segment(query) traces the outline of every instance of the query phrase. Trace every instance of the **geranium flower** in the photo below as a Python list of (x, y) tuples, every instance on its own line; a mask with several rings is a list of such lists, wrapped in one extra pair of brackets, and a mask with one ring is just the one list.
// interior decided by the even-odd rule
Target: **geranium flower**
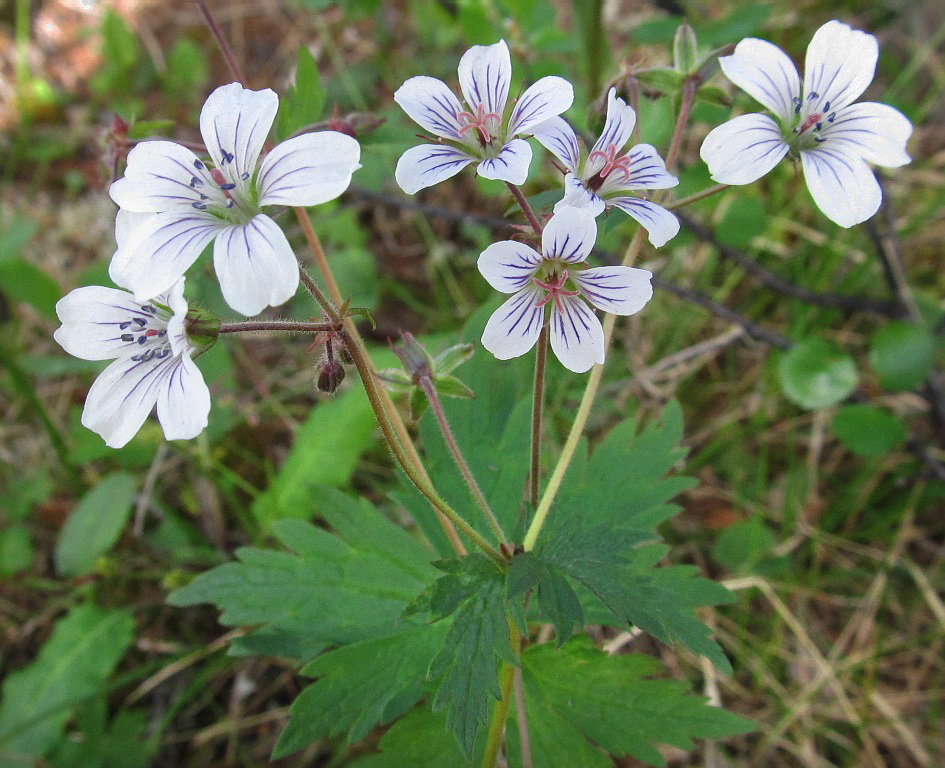
[(871, 102), (853, 103), (873, 80), (878, 54), (876, 37), (832, 20), (819, 28), (807, 48), (803, 87), (793, 63), (783, 51), (765, 40), (749, 38), (738, 43), (732, 56), (720, 57), (721, 68), (729, 79), (770, 110), (777, 119), (761, 114), (748, 114), (736, 118), (710, 131), (700, 150), (714, 181), (736, 185), (751, 183), (771, 170), (785, 155), (800, 160), (806, 184), (817, 205), (829, 219), (846, 228), (870, 218), (881, 205), (881, 190), (867, 162), (886, 167), (899, 167), (911, 161), (904, 148), (913, 128), (908, 119), (891, 106)]
[(480, 176), (522, 185), (526, 179), (533, 151), (527, 142), (516, 137), (530, 132), (536, 125), (568, 109), (573, 101), (573, 86), (561, 77), (545, 76), (529, 87), (515, 103), (506, 121), (506, 109), (511, 80), (511, 61), (508, 47), (504, 40), (489, 46), (473, 46), (461, 58), (458, 70), (460, 87), (467, 106), (463, 106), (446, 84), (436, 78), (421, 76), (411, 77), (395, 92), (394, 99), (415, 122), (446, 143), (426, 144), (409, 149), (399, 159), (395, 173), (396, 181), (406, 193), (411, 194), (451, 177), (468, 164), (478, 161), (477, 171)]
[(211, 340), (216, 329), (194, 318), (188, 319), (188, 306), (183, 297), (184, 281), (182, 277), (168, 291), (143, 304), (127, 291), (98, 286), (81, 287), (72, 291), (57, 303), (56, 310), (62, 325), (54, 332), (54, 338), (68, 353), (86, 360), (115, 359), (97, 378), (88, 393), (81, 420), (82, 424), (102, 436), (108, 446), (119, 449), (132, 438), (155, 405), (166, 439), (190, 439), (200, 433), (207, 425), (210, 402), (209, 390), (191, 357), (200, 344)]
[(521, 242), (505, 241), (492, 244), (479, 257), (478, 268), (492, 287), (501, 292), (514, 294), (492, 314), (482, 336), (482, 345), (499, 359), (508, 359), (522, 355), (533, 347), (545, 322), (545, 306), (550, 307), (550, 333), (552, 350), (566, 368), (581, 374), (604, 360), (604, 336), (602, 326), (591, 307), (620, 315), (631, 315), (640, 310), (652, 296), (651, 272), (622, 266), (587, 268), (585, 262), (595, 243), (597, 231), (595, 218), (588, 210), (564, 208), (550, 218), (542, 233), (542, 254)]
[(602, 133), (589, 153), (582, 159), (581, 145), (573, 129), (563, 118), (556, 117), (536, 127), (533, 132), (536, 139), (562, 163), (567, 172), (565, 176), (565, 195), (554, 207), (555, 213), (565, 207), (586, 208), (596, 217), (608, 207), (618, 208), (631, 216), (647, 230), (650, 242), (658, 248), (678, 233), (679, 223), (675, 216), (659, 205), (627, 194), (633, 190), (673, 188), (678, 184), (678, 179), (666, 171), (664, 162), (653, 146), (646, 144), (635, 145), (626, 152), (622, 151), (632, 133), (636, 118), (634, 110), (616, 95), (616, 88), (609, 90), (606, 122)]
[(120, 208), (117, 230), (119, 246), (109, 269), (115, 283), (128, 286), (141, 301), (168, 290), (185, 272), (209, 242), (214, 241), (213, 260), (224, 298), (233, 309), (248, 316), (260, 313), (266, 306), (284, 303), (295, 293), (298, 285), (298, 264), (284, 233), (263, 210), (270, 205), (312, 206), (338, 197), (348, 187), (353, 172), (359, 167), (360, 147), (355, 138), (333, 131), (304, 134), (281, 143), (265, 156), (257, 172), (257, 161), (278, 108), (278, 98), (272, 90), (251, 91), (234, 82), (216, 89), (207, 100), (200, 115), (200, 130), (214, 165), (207, 165), (186, 147), (167, 141), (146, 141), (130, 150), (125, 176), (111, 185), (110, 195)]

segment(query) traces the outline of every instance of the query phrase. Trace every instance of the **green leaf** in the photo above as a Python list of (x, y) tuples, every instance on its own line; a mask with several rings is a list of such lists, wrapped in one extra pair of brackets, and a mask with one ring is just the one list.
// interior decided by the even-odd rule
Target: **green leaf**
[(464, 754), (471, 757), (478, 736), (486, 723), (492, 704), (500, 698), (498, 675), (499, 660), (515, 663), (509, 639), (509, 629), (505, 609), (503, 573), (485, 556), (476, 554), (437, 564), (448, 573), (436, 581), (420, 603), (434, 621), (450, 615), (453, 622), (442, 648), (430, 665), (428, 678), (437, 685), (431, 705), (434, 713), (446, 709), (448, 728), (456, 737)]
[(844, 407), (837, 411), (832, 422), (833, 431), (841, 442), (854, 453), (863, 456), (879, 456), (892, 452), (904, 443), (908, 435), (905, 425), (891, 413), (885, 410), (864, 404), (852, 404)]
[(853, 392), (858, 382), (858, 376), (853, 359), (834, 344), (823, 339), (807, 338), (796, 344), (781, 357), (778, 370), (782, 389), (789, 400), (802, 407), (811, 410), (828, 407), (841, 401)]
[(39, 267), (20, 258), (0, 261), (0, 290), (10, 298), (30, 305), (47, 318), (56, 319), (55, 305), (62, 295), (62, 290), (56, 281)]
[(719, 535), (712, 549), (712, 555), (716, 562), (733, 571), (749, 569), (763, 557), (770, 552), (774, 544), (774, 535), (759, 516), (747, 520), (741, 521), (725, 528)]
[(273, 758), (282, 757), (320, 739), (344, 735), (347, 745), (360, 741), (375, 727), (392, 721), (413, 707), (425, 692), (424, 682), (431, 659), (443, 644), (449, 624), (441, 622), (431, 625), (413, 626), (400, 633), (348, 645), (321, 655), (303, 669), (302, 673), (319, 680), (303, 690), (291, 707), (291, 718), (274, 751)]
[(136, 479), (129, 474), (120, 472), (103, 478), (94, 489), (85, 494), (69, 516), (58, 537), (55, 552), (56, 572), (68, 576), (79, 576), (93, 571), (98, 557), (108, 551), (118, 539), (131, 513), (136, 491)]
[(456, 741), (446, 730), (444, 714), (431, 714), (428, 709), (421, 707), (411, 712), (392, 726), (383, 736), (379, 745), (381, 753), (365, 757), (353, 762), (350, 768), (466, 768), (471, 765), (477, 765), (479, 761), (469, 761), (461, 753)]
[(734, 199), (727, 210), (716, 231), (718, 237), (720, 241), (735, 248), (742, 249), (748, 248), (754, 238), (763, 234), (770, 218), (769, 213), (758, 195), (744, 195)]
[(927, 377), (933, 368), (935, 357), (935, 340), (928, 330), (899, 321), (894, 321), (879, 329), (873, 339), (869, 354), (869, 360), (884, 387), (891, 390), (908, 390), (918, 388)]
[[(179, 606), (213, 602), (222, 612), (220, 622), (230, 626), (260, 624), (265, 626), (248, 637), (263, 636), (265, 653), (308, 660), (330, 645), (351, 643), (391, 633), (406, 605), (433, 580), (436, 572), (429, 563), (430, 552), (401, 528), (386, 519), (367, 500), (355, 500), (333, 489), (312, 489), (320, 498), (320, 512), (334, 533), (298, 520), (284, 519), (273, 524), (273, 533), (293, 553), (249, 548), (237, 550), (238, 562), (228, 563), (197, 576), (191, 583), (169, 595), (169, 603)], [(251, 651), (258, 649), (251, 644), (241, 646)]]
[[(693, 738), (720, 738), (748, 732), (755, 726), (749, 721), (707, 704), (703, 698), (686, 694), (688, 683), (646, 679), (658, 671), (658, 661), (640, 654), (612, 656), (595, 649), (587, 638), (577, 638), (556, 651), (546, 644), (525, 649), (522, 660), (526, 712), (534, 764), (543, 768), (603, 768), (612, 764), (599, 750), (614, 756), (631, 756), (652, 765), (661, 766), (666, 763), (654, 744), (661, 743), (691, 751)], [(513, 725), (506, 730), (517, 753), (517, 730)]]
[(370, 404), (361, 388), (357, 387), (316, 405), (296, 434), (294, 443), (283, 466), (267, 490), (255, 499), (251, 511), (264, 527), (268, 527), (276, 520), (284, 518), (311, 519), (320, 508), (319, 499), (315, 489), (320, 486), (337, 487), (347, 485), (362, 455), (374, 442), (375, 419)]
[[(514, 556), (507, 574), (506, 590), (508, 599), (512, 600), (535, 588), (540, 614), (554, 625), (559, 646), (569, 638), (575, 629), (584, 624), (584, 612), (578, 596), (565, 577), (562, 571), (533, 552), (527, 552)], [(525, 633), (527, 626), (522, 612), (517, 618), (520, 629)]]
[(26, 569), (33, 563), (34, 550), (28, 528), (23, 524), (18, 522), (0, 529), (0, 576), (11, 575)]
[(8, 675), (4, 684), (0, 706), (0, 755), (23, 757), (22, 763), (39, 762), (28, 758), (40, 758), (48, 754), (60, 736), (71, 713), (87, 698), (101, 693), (105, 682), (130, 645), (133, 637), (134, 622), (130, 614), (123, 611), (106, 611), (89, 605), (73, 608), (68, 615), (58, 621), (36, 659), (26, 667)]
[(317, 64), (307, 47), (303, 45), (299, 47), (294, 85), (289, 87), (281, 100), (279, 113), (277, 121), (279, 138), (283, 140), (300, 130), (319, 121), (321, 118), (327, 94), (320, 82)]

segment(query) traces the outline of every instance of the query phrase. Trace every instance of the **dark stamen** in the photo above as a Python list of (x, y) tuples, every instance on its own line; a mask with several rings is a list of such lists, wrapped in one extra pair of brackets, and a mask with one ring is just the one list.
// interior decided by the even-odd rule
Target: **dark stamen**
[(131, 342), (135, 339), (134, 338), (133, 334), (129, 334), (125, 333), (127, 334), (122, 334), (120, 337), (121, 341), (126, 342)]

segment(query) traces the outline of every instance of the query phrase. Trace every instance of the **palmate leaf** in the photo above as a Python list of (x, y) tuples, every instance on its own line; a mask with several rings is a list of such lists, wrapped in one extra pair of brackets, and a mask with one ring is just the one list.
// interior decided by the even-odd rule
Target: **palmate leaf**
[(405, 606), (436, 577), (428, 550), (402, 529), (386, 519), (365, 500), (357, 501), (337, 491), (319, 488), (319, 506), (325, 520), (335, 533), (298, 520), (281, 520), (272, 525), (274, 534), (292, 553), (245, 547), (237, 552), (238, 562), (225, 564), (200, 575), (167, 598), (173, 606), (213, 603), (222, 611), (220, 622), (227, 625), (263, 624), (261, 628), (244, 639), (237, 650), (308, 660), (331, 645), (350, 643), (392, 633)]
[(524, 605), (517, 599), (534, 588), (541, 616), (553, 624), (559, 646), (569, 638), (574, 630), (584, 624), (584, 611), (578, 596), (561, 570), (532, 552), (526, 552), (514, 557), (507, 572), (506, 591), (509, 610), (523, 634), (528, 630)]
[[(686, 694), (688, 683), (647, 679), (659, 670), (659, 663), (653, 658), (640, 655), (611, 656), (595, 649), (587, 638), (576, 638), (557, 650), (547, 645), (529, 647), (523, 654), (522, 663), (529, 742), (535, 768), (605, 768), (613, 764), (608, 756), (629, 756), (660, 767), (666, 763), (654, 744), (661, 743), (691, 750), (693, 738), (721, 738), (750, 731), (754, 727), (750, 721), (706, 704), (703, 698)], [(510, 744), (510, 765), (520, 765), (517, 729), (510, 718), (506, 729)]]

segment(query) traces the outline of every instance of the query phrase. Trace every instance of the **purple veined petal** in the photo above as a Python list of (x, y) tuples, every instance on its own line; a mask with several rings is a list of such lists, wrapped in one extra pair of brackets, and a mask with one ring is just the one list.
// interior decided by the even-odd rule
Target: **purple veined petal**
[(62, 325), (54, 332), (54, 338), (70, 355), (87, 360), (103, 360), (133, 354), (138, 346), (135, 331), (139, 333), (147, 328), (165, 329), (168, 319), (143, 310), (141, 304), (127, 291), (101, 286), (88, 286), (75, 289), (57, 302), (56, 311)]
[(191, 266), (206, 246), (227, 225), (207, 212), (194, 211), (190, 213), (174, 212), (152, 214), (149, 222), (138, 224), (116, 251), (109, 266), (109, 275), (115, 283), (132, 291), (138, 301), (144, 301), (167, 291)]
[(869, 102), (857, 103), (837, 112), (834, 122), (825, 125), (821, 133), (825, 145), (854, 152), (867, 161), (884, 167), (899, 167), (912, 161), (906, 151), (906, 144), (913, 130), (911, 122), (900, 112), (894, 108), (884, 104)]
[(577, 137), (572, 127), (560, 116), (556, 116), (535, 126), (532, 130), (533, 137), (563, 164), (567, 171), (576, 172), (580, 161), (580, 148)]
[(461, 140), (459, 132), (462, 122), (458, 116), (463, 109), (459, 101), (446, 84), (435, 78), (424, 76), (417, 76), (408, 79), (393, 95), (394, 100), (412, 120), (435, 136), (455, 140)]
[(255, 171), (256, 164), (278, 110), (278, 97), (271, 89), (255, 91), (244, 88), (238, 83), (232, 83), (218, 88), (209, 96), (202, 109), (200, 117), (200, 131), (209, 154), (228, 182), (244, 187)]
[(642, 269), (618, 266), (610, 266), (577, 271), (570, 274), (571, 278), (580, 289), (583, 297), (595, 307), (609, 313), (624, 316), (634, 314), (642, 309), (654, 294), (651, 284), (652, 272)]
[(544, 292), (532, 285), (515, 294), (504, 302), (492, 315), (486, 325), (481, 340), (484, 347), (498, 359), (505, 360), (523, 355), (535, 345), (544, 321), (544, 308), (540, 303), (543, 297)]
[(567, 208), (576, 208), (586, 210), (596, 217), (604, 212), (606, 205), (603, 199), (596, 194), (587, 189), (583, 182), (576, 175), (569, 173), (564, 177), (565, 196), (556, 203), (553, 210), (555, 214)]
[(123, 209), (135, 212), (156, 212), (185, 209), (207, 202), (224, 202), (223, 196), (204, 165), (189, 149), (170, 141), (145, 141), (130, 149), (125, 175), (110, 186), (109, 193), (113, 201)]
[(461, 90), (466, 101), (474, 113), (482, 105), (484, 114), (494, 113), (501, 119), (505, 109), (511, 81), (511, 64), (509, 48), (503, 39), (494, 44), (487, 46), (476, 45), (467, 50), (461, 58), (458, 68), (458, 74)]
[(514, 136), (529, 133), (539, 125), (553, 117), (558, 116), (571, 107), (574, 99), (573, 86), (566, 79), (556, 76), (547, 76), (540, 79), (529, 87), (517, 101), (510, 117), (508, 136)]
[(542, 256), (526, 244), (508, 240), (491, 244), (481, 253), (477, 263), (479, 271), (493, 288), (504, 293), (515, 293), (526, 287), (530, 282), (542, 260)]
[(425, 144), (407, 150), (399, 159), (395, 171), (395, 180), (405, 193), (414, 194), (420, 190), (450, 178), (460, 172), (463, 168), (477, 160), (466, 153), (447, 145)]
[(719, 63), (727, 78), (780, 118), (789, 120), (795, 113), (796, 101), (801, 95), (801, 85), (797, 70), (793, 62), (780, 48), (764, 40), (747, 37), (738, 43), (732, 55), (720, 57)]
[(280, 305), (292, 297), (298, 286), (298, 264), (286, 237), (276, 223), (266, 215), (260, 213), (244, 225), (227, 227), (218, 237), (214, 246), (214, 266), (224, 298), (231, 308), (247, 316), (258, 315), (265, 307)]
[(789, 146), (783, 139), (778, 126), (770, 116), (754, 113), (737, 117), (713, 129), (706, 137), (700, 149), (700, 156), (708, 166), (712, 178), (719, 183), (737, 185), (751, 183), (769, 172), (788, 152)]
[(864, 160), (853, 152), (829, 147), (826, 142), (815, 149), (801, 152), (802, 167), (807, 186), (817, 205), (828, 218), (840, 226), (848, 228), (869, 218), (876, 213), (881, 203), (881, 190), (871, 170)]
[(195, 437), (206, 428), (211, 403), (209, 390), (198, 368), (187, 353), (174, 357), (174, 362), (170, 365), (157, 399), (157, 416), (167, 440), (190, 439)]
[(136, 237), (139, 229), (150, 225), (154, 220), (154, 213), (142, 213), (129, 211), (125, 209), (119, 209), (116, 215), (115, 230), (115, 237), (118, 248), (120, 248), (132, 238)]
[(561, 295), (551, 311), (550, 330), (551, 348), (563, 366), (575, 373), (584, 373), (595, 364), (603, 363), (605, 347), (603, 330), (600, 322), (588, 305), (578, 297)]
[(593, 248), (597, 238), (597, 228), (594, 215), (588, 210), (578, 208), (566, 207), (555, 213), (548, 221), (542, 233), (542, 252), (544, 257), (569, 263), (580, 263), (585, 261)]
[(835, 20), (823, 24), (815, 33), (806, 52), (803, 97), (808, 103), (804, 109), (828, 112), (841, 109), (855, 101), (872, 81), (878, 57), (878, 45), (875, 37), (867, 33), (853, 29), (848, 25)]
[(188, 306), (183, 294), (184, 290), (185, 278), (182, 278), (173, 284), (167, 293), (155, 299), (169, 308), (172, 312), (172, 316), (168, 322), (167, 332), (172, 351), (176, 355), (189, 354), (192, 348), (187, 336), (186, 325)]
[(678, 219), (669, 211), (652, 202), (628, 196), (607, 199), (607, 204), (623, 211), (632, 217), (647, 230), (649, 242), (655, 247), (661, 247), (678, 233), (680, 227)]
[(168, 354), (162, 357), (155, 356), (148, 359), (136, 361), (127, 356), (116, 359), (97, 378), (88, 392), (81, 419), (83, 426), (99, 434), (110, 448), (122, 448), (135, 435), (154, 406), (176, 359), (173, 355)]
[(678, 179), (667, 171), (663, 160), (655, 148), (647, 144), (635, 145), (625, 156), (628, 175), (624, 175), (619, 167), (611, 171), (598, 193), (605, 198), (612, 192), (636, 189), (667, 189), (678, 185)]
[(288, 140), (275, 147), (262, 161), (257, 181), (260, 197), (259, 202), (260, 206), (273, 205), (304, 206), (317, 205), (336, 198), (349, 186), (353, 172), (360, 167), (360, 144), (353, 138), (334, 130), (305, 134)]
[(603, 131), (590, 153), (599, 152), (605, 152), (611, 145), (618, 154), (630, 138), (635, 125), (636, 117), (635, 111), (623, 99), (616, 97), (616, 89), (612, 87), (608, 93), (607, 117)]
[(524, 184), (527, 179), (529, 167), (532, 157), (532, 150), (530, 145), (522, 139), (511, 139), (499, 152), (495, 157), (483, 160), (477, 167), (477, 173), (484, 178), (504, 181), (518, 185)]

